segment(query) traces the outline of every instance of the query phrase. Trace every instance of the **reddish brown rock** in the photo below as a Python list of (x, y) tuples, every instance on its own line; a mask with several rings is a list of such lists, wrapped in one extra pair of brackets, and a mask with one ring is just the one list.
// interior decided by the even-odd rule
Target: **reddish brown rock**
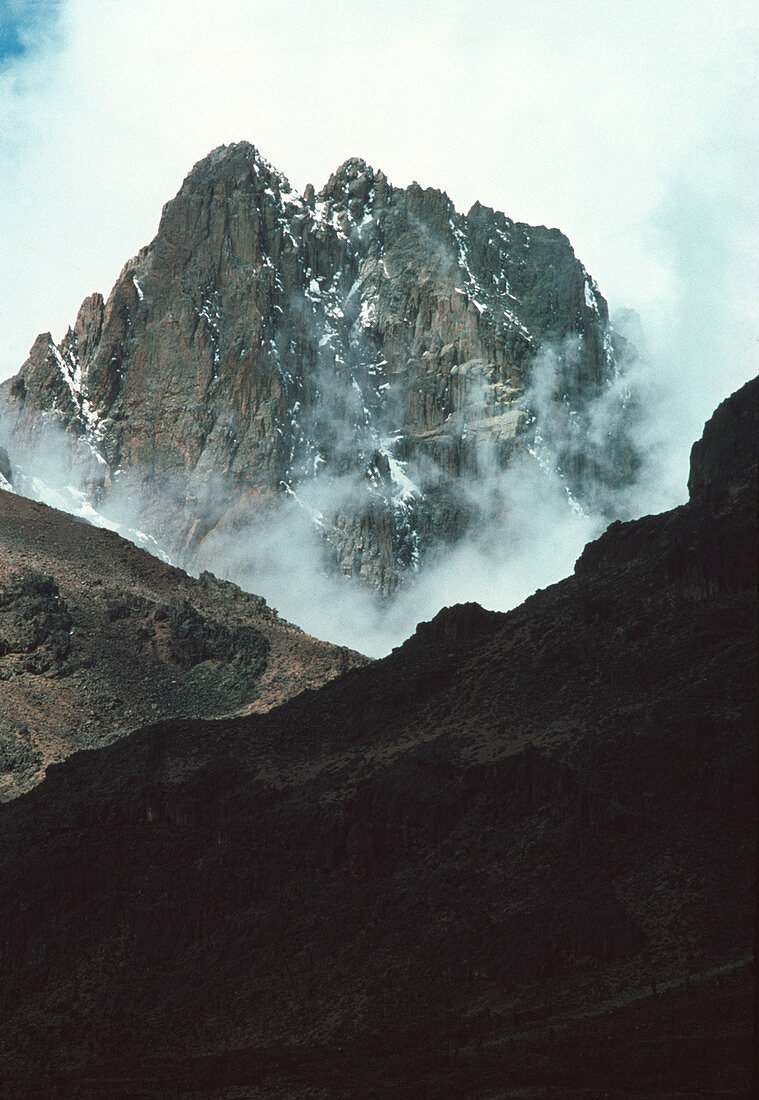
[[(17, 377), (0, 388), (0, 411), (13, 460), (23, 467), (29, 447), (42, 442), (52, 422), (80, 441), (70, 465), (95, 501), (111, 496), (117, 477), (139, 503), (138, 521), (180, 564), (203, 563), (203, 541), (220, 523), (228, 525), (241, 497), (256, 500), (248, 519), (263, 522), (282, 499), (304, 482), (349, 479), (352, 487), (342, 503), (331, 500), (322, 528), (334, 567), (387, 595), (438, 540), (455, 541), (477, 515), (461, 483), (486, 476), (529, 442), (532, 421), (527, 395), (533, 358), (541, 347), (556, 345), (560, 366), (556, 396), (579, 414), (615, 374), (615, 353), (606, 304), (560, 231), (522, 225), (478, 204), (461, 216), (444, 193), (416, 185), (400, 190), (360, 160), (347, 161), (319, 194), (301, 198), (253, 147), (244, 143), (216, 150), (196, 166), (163, 212), (157, 238), (126, 265), (105, 305), (98, 294), (89, 297), (58, 348), (47, 335), (39, 338)], [(559, 448), (555, 458), (580, 496), (589, 478), (619, 480), (630, 457), (614, 457), (612, 474), (585, 452), (570, 456)], [(561, 350), (568, 339), (580, 352), (565, 362)], [(416, 485), (412, 493), (397, 478), (399, 468)]]
[(10, 798), (40, 782), (46, 766), (72, 753), (122, 736), (135, 728), (170, 715), (207, 716), (264, 711), (304, 689), (316, 687), (365, 659), (349, 650), (316, 640), (284, 621), (260, 598), (204, 573), (198, 580), (164, 563), (111, 532), (95, 528), (44, 505), (0, 490), (0, 800)]

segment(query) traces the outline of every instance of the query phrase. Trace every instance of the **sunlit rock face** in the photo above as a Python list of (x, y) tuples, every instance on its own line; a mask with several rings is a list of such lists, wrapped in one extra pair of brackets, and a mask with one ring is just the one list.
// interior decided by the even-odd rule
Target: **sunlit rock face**
[(44, 778), (46, 767), (80, 750), (90, 749), (131, 733), (135, 728), (166, 719), (214, 717), (224, 714), (263, 712), (308, 689), (313, 689), (366, 660), (352, 651), (317, 640), (279, 617), (266, 601), (206, 572), (195, 579), (116, 535), (4, 488), (0, 480), (0, 804), (32, 788)]
[[(211, 541), (228, 540), (244, 525), (266, 524), (283, 505), (293, 509), (323, 537), (325, 564), (387, 596), (438, 546), (456, 542), (490, 506), (472, 486), (482, 485), (521, 451), (558, 467), (570, 493), (598, 504), (633, 472), (635, 457), (616, 424), (592, 442), (585, 410), (615, 382), (625, 342), (610, 330), (606, 302), (559, 230), (523, 225), (477, 203), (463, 216), (440, 190), (395, 187), (360, 160), (346, 161), (318, 195), (309, 185), (302, 196), (246, 142), (214, 151), (191, 171), (176, 198), (165, 206), (156, 239), (125, 266), (106, 303), (97, 293), (84, 301), (75, 324), (57, 346), (48, 333), (38, 338), (18, 375), (0, 387), (0, 406), (11, 460), (40, 445), (53, 424), (77, 444), (66, 452), (78, 485), (92, 504), (126, 491), (139, 505), (139, 527), (183, 565), (202, 563)], [(537, 355), (553, 356), (547, 392), (560, 432), (535, 408), (533, 370)]]

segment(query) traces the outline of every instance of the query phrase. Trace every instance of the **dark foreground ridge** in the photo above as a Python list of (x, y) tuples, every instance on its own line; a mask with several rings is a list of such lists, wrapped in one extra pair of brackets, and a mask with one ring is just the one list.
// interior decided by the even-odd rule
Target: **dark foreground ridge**
[(0, 808), (0, 1073), (9, 1096), (146, 1097), (410, 1097), (743, 1096), (749, 1091), (755, 870), (756, 578), (756, 380), (721, 405), (692, 454), (691, 502), (669, 513), (616, 527), (585, 550), (572, 576), (503, 616), (470, 606), (447, 609), (385, 660), (347, 674), (266, 714), (233, 721), (164, 721), (103, 749), (70, 757), (32, 792)]

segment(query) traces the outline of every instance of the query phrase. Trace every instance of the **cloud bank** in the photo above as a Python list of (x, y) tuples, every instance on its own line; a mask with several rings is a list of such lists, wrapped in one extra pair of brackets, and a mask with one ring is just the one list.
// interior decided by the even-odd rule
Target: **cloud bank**
[[(174, 194), (191, 165), (220, 143), (249, 139), (301, 189), (309, 180), (320, 186), (343, 159), (358, 154), (401, 186), (413, 181), (446, 189), (461, 210), (477, 198), (519, 220), (560, 226), (614, 308), (633, 307), (642, 319), (648, 349), (635, 370), (636, 391), (648, 408), (639, 433), (647, 454), (646, 492), (636, 501), (639, 509), (665, 508), (684, 499), (689, 448), (716, 404), (758, 369), (759, 112), (755, 111), (759, 65), (759, 19), (750, 0), (673, 0), (669, 3), (538, 0), (533, 4), (479, 0), (389, 0), (380, 6), (312, 1), (214, 0), (58, 0), (5, 0), (0, 24), (0, 379), (16, 372), (39, 330), (61, 337), (85, 295), (96, 289), (108, 292), (124, 262), (155, 234), (162, 204)], [(514, 496), (509, 568), (487, 572), (483, 544), (470, 546), (471, 558), (440, 567), (442, 580), (415, 589), (419, 618), (434, 612), (444, 599), (475, 598), (499, 607), (556, 576), (515, 567), (530, 519), (519, 503), (520, 485), (531, 482), (526, 471), (503, 491)], [(555, 526), (562, 551), (545, 552), (566, 572), (592, 527), (561, 511)], [(541, 558), (534, 546), (524, 550), (525, 562)]]
[[(341, 463), (312, 472), (265, 510), (241, 497), (232, 512), (219, 515), (218, 501), (231, 495), (220, 474), (188, 491), (188, 482), (166, 480), (161, 500), (171, 497), (182, 510), (193, 497), (187, 517), (212, 531), (190, 557), (175, 561), (197, 573), (204, 568), (266, 598), (283, 616), (314, 635), (380, 657), (409, 636), (419, 621), (431, 619), (442, 606), (473, 599), (494, 610), (510, 610), (535, 591), (567, 575), (588, 540), (599, 535), (611, 518), (625, 518), (646, 512), (661, 486), (657, 452), (649, 447), (636, 480), (614, 483), (609, 443), (632, 429), (635, 443), (651, 429), (646, 416), (629, 414), (651, 403), (645, 358), (622, 366), (617, 379), (594, 399), (575, 408), (565, 400), (565, 373), (576, 365), (580, 343), (569, 338), (560, 346), (544, 346), (532, 363), (530, 385), (522, 401), (533, 423), (524, 447), (504, 470), (484, 435), (477, 448), (478, 474), (462, 480), (457, 489), (466, 512), (476, 517), (458, 543), (431, 548), (389, 600), (328, 568), (334, 517), (347, 507), (352, 514), (368, 504), (367, 483), (361, 473), (340, 473)], [(0, 421), (0, 444), (10, 448), (16, 490), (118, 532), (167, 561), (169, 557), (150, 531), (156, 508), (140, 477), (124, 470), (107, 496), (94, 507), (90, 487), (98, 478), (98, 461), (84, 439), (75, 441), (51, 423), (41, 425), (35, 444), (23, 450), (19, 439), (7, 439)], [(340, 391), (320, 409), (348, 449), (354, 421)], [(410, 487), (424, 479), (413, 463), (395, 462)], [(562, 463), (576, 465), (573, 478), (560, 473)], [(432, 475), (427, 457), (425, 475)]]

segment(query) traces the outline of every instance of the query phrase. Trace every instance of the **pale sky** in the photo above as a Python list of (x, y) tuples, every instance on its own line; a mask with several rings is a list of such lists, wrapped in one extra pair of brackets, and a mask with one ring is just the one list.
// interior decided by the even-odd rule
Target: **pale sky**
[(753, 0), (403, 0), (320, 0), (0, 0), (0, 379), (17, 371), (39, 331), (61, 338), (84, 297), (96, 289), (107, 294), (125, 261), (154, 236), (163, 204), (174, 195), (193, 163), (219, 144), (248, 139), (300, 190), (310, 180), (318, 189), (341, 162), (354, 154), (385, 171), (392, 183), (440, 187), (463, 212), (477, 199), (519, 220), (561, 227), (611, 305), (636, 307), (694, 424), (702, 423), (716, 402), (757, 371), (759, 359), (759, 91), (759, 20)]

